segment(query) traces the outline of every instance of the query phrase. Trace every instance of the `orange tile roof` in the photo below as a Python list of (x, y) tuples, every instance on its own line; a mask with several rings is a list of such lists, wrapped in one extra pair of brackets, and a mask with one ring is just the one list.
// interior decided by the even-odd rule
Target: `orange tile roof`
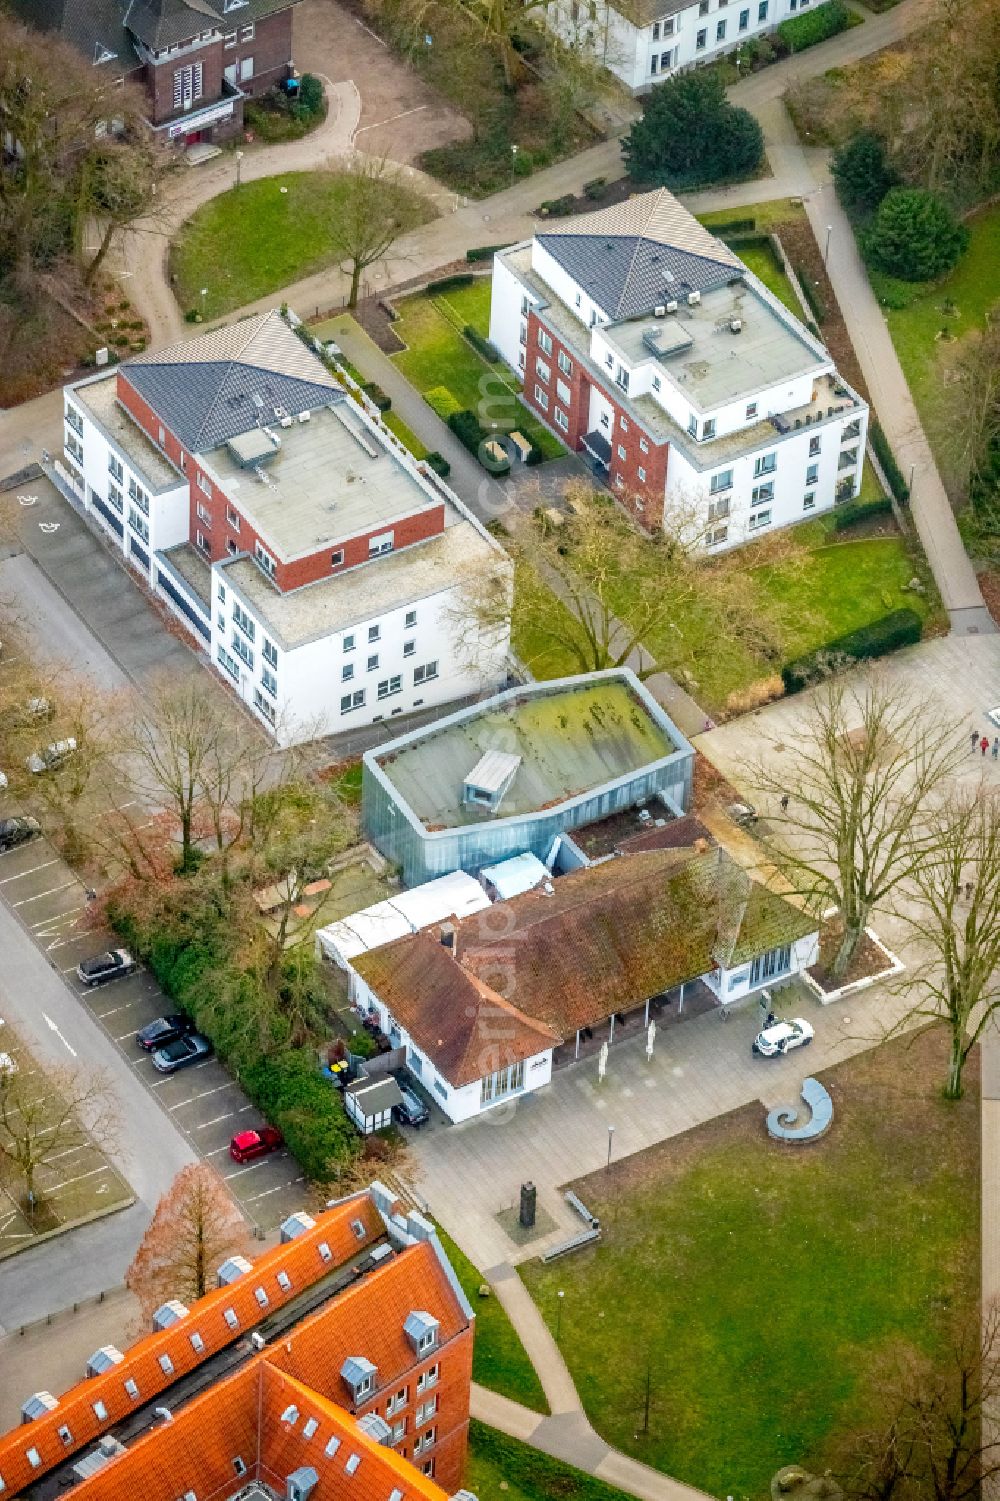
[[(316, 1283), (385, 1233), (381, 1218), (368, 1196), (359, 1196), (317, 1216), (315, 1226), (255, 1259), (251, 1271), (229, 1286), (212, 1290), (192, 1304), (186, 1317), (166, 1329), (146, 1336), (130, 1348), (123, 1361), (99, 1376), (84, 1379), (61, 1398), (54, 1410), (0, 1437), (0, 1477), (7, 1493), (15, 1494), (169, 1387), (172, 1383)], [(127, 1379), (135, 1382), (139, 1396), (131, 1397), (124, 1386)], [(264, 1288), (268, 1306), (259, 1304), (256, 1289)], [(279, 1272), (288, 1276), (289, 1288), (283, 1288), (277, 1281)], [(227, 1323), (226, 1312), (231, 1309), (236, 1317), (236, 1328)], [(203, 1348), (196, 1351), (190, 1337), (200, 1335)], [(364, 1233), (359, 1237), (350, 1226), (359, 1221)], [(27, 1455), (33, 1448), (39, 1461), (33, 1465)], [(319, 1249), (323, 1243), (330, 1249), (326, 1260)], [(103, 1403), (103, 1418), (94, 1408)]]
[[(72, 1491), (80, 1501), (176, 1501), (192, 1490), (198, 1501), (222, 1501), (256, 1478), (283, 1495), (290, 1472), (311, 1465), (318, 1477), (312, 1501), (390, 1501), (397, 1490), (405, 1501), (445, 1501), (446, 1492), (407, 1460), (360, 1429), (356, 1419), (315, 1386), (333, 1387), (339, 1375), (340, 1350), (366, 1344), (379, 1355), (383, 1348), (370, 1340), (385, 1337), (383, 1325), (399, 1320), (414, 1307), (427, 1309), (441, 1319), (441, 1342), (469, 1324), (431, 1245), (417, 1244), (381, 1266), (294, 1331), (247, 1361), (241, 1369), (178, 1409), (169, 1420), (159, 1422)], [(418, 1359), (407, 1344), (406, 1367), (416, 1366)], [(296, 1374), (280, 1367), (292, 1363)], [(360, 1462), (348, 1470), (352, 1455)], [(303, 1331), (309, 1336), (296, 1348)]]

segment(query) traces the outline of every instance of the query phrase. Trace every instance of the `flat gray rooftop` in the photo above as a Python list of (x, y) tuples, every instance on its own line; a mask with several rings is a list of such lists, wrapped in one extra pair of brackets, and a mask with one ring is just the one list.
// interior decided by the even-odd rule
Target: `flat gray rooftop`
[(168, 561), (194, 592), (211, 613), (212, 597), (211, 566), (202, 554), (189, 542), (184, 542), (165, 551), (162, 556)]
[(474, 580), (489, 563), (504, 563), (502, 551), (450, 506), (446, 505), (446, 527), (440, 535), (312, 584), (282, 594), (249, 556), (220, 564), (227, 580), (245, 600), (286, 650), (385, 614), (388, 610), (435, 595), (466, 578)]
[[(671, 754), (677, 747), (624, 681), (583, 681), (578, 685), (511, 697), (506, 703), (420, 736), (407, 746), (378, 760), (383, 772), (420, 821), (432, 829), (447, 828), (536, 812), (626, 775)], [(462, 801), (463, 782), (483, 755), (495, 749), (522, 757), (517, 774), (495, 813)]]
[(118, 445), (141, 475), (145, 476), (154, 492), (164, 491), (187, 483), (184, 477), (163, 455), (118, 402), (116, 370), (109, 370), (106, 375), (72, 391), (71, 399), (89, 412), (110, 438)]
[[(334, 402), (334, 409), (317, 409), (306, 423), (295, 422), (289, 427), (269, 424), (281, 444), (276, 448), (266, 439), (268, 456), (255, 469), (241, 465), (227, 443), (198, 458), (248, 517), (265, 542), (286, 562), (307, 555), (369, 529), (375, 529), (434, 504), (434, 499), (394, 453), (364, 423), (354, 402), (346, 398)], [(249, 435), (241, 435), (236, 444), (246, 441)]]

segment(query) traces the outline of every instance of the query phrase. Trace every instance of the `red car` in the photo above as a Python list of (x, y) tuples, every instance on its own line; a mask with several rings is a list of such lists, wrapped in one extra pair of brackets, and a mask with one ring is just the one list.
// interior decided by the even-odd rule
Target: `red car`
[(273, 1126), (266, 1125), (258, 1130), (248, 1130), (235, 1134), (230, 1143), (230, 1155), (236, 1162), (245, 1163), (264, 1156), (284, 1145), (281, 1132)]

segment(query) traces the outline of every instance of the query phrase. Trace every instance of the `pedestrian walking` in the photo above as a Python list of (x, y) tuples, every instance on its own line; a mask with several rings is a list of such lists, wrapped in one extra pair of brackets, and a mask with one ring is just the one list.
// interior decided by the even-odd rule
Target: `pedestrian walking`
[(967, 881), (965, 884), (965, 896), (967, 901), (971, 901), (974, 887), (972, 881)]
[(978, 738), (978, 733), (974, 728), (971, 732), (971, 751), (974, 755), (977, 746)]
[(989, 739), (984, 735), (980, 742), (980, 746), (982, 757), (985, 758), (989, 745)]
[(789, 796), (786, 792), (780, 799), (780, 807), (783, 814), (787, 812), (790, 800)]
[(994, 761), (997, 761), (1000, 756), (1000, 736), (995, 736), (992, 745), (992, 757)]

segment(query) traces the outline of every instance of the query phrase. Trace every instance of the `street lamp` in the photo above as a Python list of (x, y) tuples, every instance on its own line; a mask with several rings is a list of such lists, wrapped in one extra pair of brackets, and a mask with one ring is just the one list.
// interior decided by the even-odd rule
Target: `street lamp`
[(511, 180), (513, 186), (516, 176), (516, 165), (518, 150), (518, 146), (516, 143), (511, 145), (512, 163), (512, 175)]
[(208, 288), (203, 288), (200, 290), (201, 302), (201, 309), (202, 321), (204, 321), (206, 304), (206, 300), (208, 292)]
[(237, 189), (241, 186), (241, 163), (245, 153), (240, 149), (236, 149), (235, 154), (236, 172), (235, 185)]
[(557, 1295), (558, 1300), (557, 1305), (556, 1344), (560, 1341), (563, 1300), (565, 1295), (563, 1290), (558, 1290)]
[(826, 265), (828, 261), (829, 249), (833, 226), (831, 225), (827, 225), (826, 230), (826, 238), (824, 254), (824, 265)]
[(607, 1163), (607, 1169), (610, 1169), (612, 1156), (613, 1137), (615, 1128), (613, 1125), (608, 1125), (608, 1140)]

